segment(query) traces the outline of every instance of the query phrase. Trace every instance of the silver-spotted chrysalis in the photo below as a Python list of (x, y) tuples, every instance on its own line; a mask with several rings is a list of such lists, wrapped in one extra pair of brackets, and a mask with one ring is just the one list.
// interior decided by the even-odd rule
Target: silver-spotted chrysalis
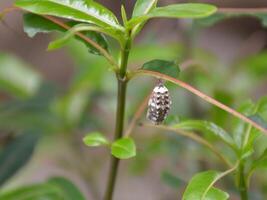
[(157, 125), (163, 122), (166, 118), (169, 112), (170, 108), (172, 101), (171, 103), (170, 95), (168, 90), (164, 85), (162, 80), (160, 79), (158, 83), (153, 90), (149, 100), (148, 103), (147, 119), (149, 119), (153, 124)]

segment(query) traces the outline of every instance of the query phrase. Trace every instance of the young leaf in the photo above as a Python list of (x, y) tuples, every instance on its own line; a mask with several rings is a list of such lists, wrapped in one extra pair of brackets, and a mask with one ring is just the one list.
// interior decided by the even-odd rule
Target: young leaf
[(186, 3), (182, 4), (175, 4), (163, 7), (158, 7), (153, 9), (147, 14), (133, 18), (129, 21), (128, 26), (133, 27), (138, 24), (147, 21), (148, 19), (161, 17), (164, 18), (197, 18), (206, 17), (212, 14), (217, 10), (215, 6), (206, 4), (194, 3)]
[(81, 0), (77, 1), (69, 0), (17, 0), (15, 4), (16, 6), (36, 14), (43, 15), (50, 15), (78, 21), (83, 22), (92, 23), (104, 27), (108, 27), (122, 31), (124, 30), (113, 13), (109, 10), (103, 6), (99, 4), (94, 1), (87, 1)]
[(175, 128), (179, 128), (185, 130), (193, 131), (194, 130), (199, 131), (213, 135), (220, 139), (231, 147), (233, 148), (235, 145), (235, 143), (232, 137), (222, 128), (213, 123), (208, 121), (196, 120), (186, 120), (172, 126)]
[(216, 188), (212, 187), (212, 186), (216, 181), (220, 175), (222, 173), (215, 171), (205, 171), (207, 172), (202, 172), (195, 175), (190, 181), (183, 195), (183, 196), (182, 200), (215, 200), (213, 199), (220, 200), (226, 200), (230, 197), (229, 196), (228, 194)]
[(97, 132), (92, 132), (94, 133), (91, 133), (84, 137), (83, 140), (84, 144), (86, 144), (88, 146), (93, 146), (91, 147), (105, 145), (109, 144), (109, 142), (102, 134)]
[[(158, 0), (137, 0), (135, 4), (135, 6), (133, 11), (132, 18), (133, 18), (144, 15), (148, 14), (150, 11), (156, 7)], [(132, 35), (133, 37), (141, 30), (144, 25), (146, 21), (142, 21), (134, 27), (132, 31)]]
[(16, 57), (5, 54), (0, 54), (0, 89), (2, 89), (14, 96), (19, 97), (24, 97), (22, 98), (30, 97), (36, 94), (41, 86), (42, 80), (41, 76), (29, 66), (17, 58)]
[[(65, 45), (74, 34), (75, 32), (75, 27), (81, 25), (76, 22), (68, 22), (67, 25), (72, 28), (69, 31), (65, 29), (51, 21), (41, 16), (34, 14), (28, 13), (24, 15), (24, 31), (28, 34), (29, 38), (34, 36), (38, 33), (49, 33), (54, 31), (61, 32), (67, 32), (65, 36), (54, 42), (54, 43), (50, 44), (50, 49), (54, 49), (59, 48)], [(108, 50), (108, 46), (106, 38), (100, 33), (92, 31), (84, 31), (83, 34), (87, 37), (94, 41), (102, 47), (103, 49)], [(84, 43), (88, 48), (90, 53), (98, 55), (100, 55), (100, 53), (97, 49), (87, 42), (81, 38), (77, 36), (75, 36), (76, 39)]]
[(112, 155), (120, 159), (127, 159), (135, 156), (136, 154), (136, 148), (134, 140), (130, 138), (123, 138), (114, 142), (111, 147), (111, 151)]
[(33, 153), (33, 152), (38, 140), (38, 134), (34, 133), (28, 133), (21, 135), (18, 137), (4, 148), (1, 152), (0, 157), (0, 185), (2, 185), (5, 181), (11, 177), (22, 167), (29, 161)]
[(135, 4), (133, 12), (132, 17), (135, 17), (147, 14), (154, 8), (155, 8), (158, 0), (137, 0)]
[(174, 78), (177, 78), (179, 74), (180, 70), (178, 65), (173, 62), (169, 61), (161, 60), (153, 60), (146, 63), (142, 66), (142, 69), (147, 70), (149, 70), (159, 72), (166, 75), (170, 76)]

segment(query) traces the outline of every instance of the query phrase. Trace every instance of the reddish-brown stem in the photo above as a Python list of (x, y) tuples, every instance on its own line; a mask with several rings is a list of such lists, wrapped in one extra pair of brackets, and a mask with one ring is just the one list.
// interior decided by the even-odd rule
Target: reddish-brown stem
[[(100, 51), (105, 58), (109, 61), (111, 65), (116, 66), (117, 66), (117, 64), (108, 52), (99, 45), (99, 44), (87, 37), (83, 34), (79, 32), (76, 32), (75, 35), (79, 36), (81, 38), (85, 41), (93, 46)], [(57, 19), (53, 17), (45, 15), (41, 15), (45, 18), (49, 20), (58, 25), (67, 30), (71, 29), (71, 27)]]
[(146, 70), (138, 70), (133, 73), (133, 76), (140, 74), (151, 76), (164, 79), (182, 87), (187, 90), (203, 99), (208, 102), (220, 108), (225, 111), (242, 120), (250, 124), (257, 129), (266, 134), (267, 134), (267, 129), (264, 128), (252, 120), (233, 109), (225, 105), (209, 96), (203, 93), (192, 86), (178, 79), (162, 74), (158, 72)]
[(129, 137), (131, 134), (137, 122), (140, 118), (147, 106), (148, 101), (150, 97), (150, 93), (149, 95), (147, 95), (141, 103), (134, 115), (129, 125), (125, 134), (126, 137)]

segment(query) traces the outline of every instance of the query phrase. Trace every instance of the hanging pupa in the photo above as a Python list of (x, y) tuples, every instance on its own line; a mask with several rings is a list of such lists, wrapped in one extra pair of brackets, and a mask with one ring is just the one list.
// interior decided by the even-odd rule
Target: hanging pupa
[(163, 80), (160, 79), (155, 87), (152, 92), (149, 100), (148, 103), (147, 119), (151, 121), (153, 124), (157, 125), (162, 123), (166, 118), (170, 110), (171, 103), (172, 103), (168, 89), (164, 86)]

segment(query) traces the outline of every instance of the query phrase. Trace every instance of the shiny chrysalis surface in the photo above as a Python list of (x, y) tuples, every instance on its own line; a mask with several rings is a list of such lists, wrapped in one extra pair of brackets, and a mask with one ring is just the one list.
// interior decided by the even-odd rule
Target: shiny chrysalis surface
[(147, 119), (151, 121), (153, 124), (157, 125), (162, 123), (166, 118), (168, 114), (170, 109), (171, 103), (170, 95), (168, 90), (164, 85), (162, 80), (159, 80), (159, 82), (153, 90), (148, 103)]

